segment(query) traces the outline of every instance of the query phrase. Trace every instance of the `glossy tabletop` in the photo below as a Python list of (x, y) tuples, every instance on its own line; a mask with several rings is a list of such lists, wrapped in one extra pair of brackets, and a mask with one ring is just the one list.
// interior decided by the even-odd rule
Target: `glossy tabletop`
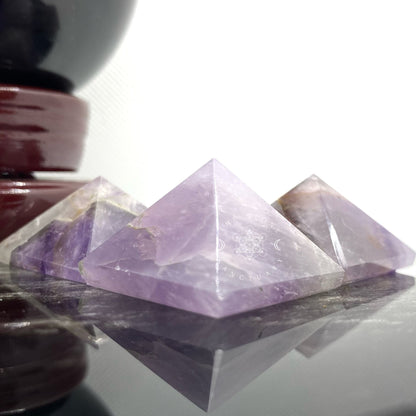
[[(66, 399), (28, 414), (51, 415), (83, 414), (106, 415), (203, 415), (207, 413), (214, 415), (353, 416), (404, 416), (416, 414), (416, 289), (412, 270), (367, 280), (319, 295), (220, 320), (213, 319), (115, 294), (67, 281), (1, 267), (0, 278), (16, 290), (32, 298), (74, 333), (93, 346), (89, 346), (89, 373), (83, 384)], [(95, 324), (94, 340), (83, 328)]]

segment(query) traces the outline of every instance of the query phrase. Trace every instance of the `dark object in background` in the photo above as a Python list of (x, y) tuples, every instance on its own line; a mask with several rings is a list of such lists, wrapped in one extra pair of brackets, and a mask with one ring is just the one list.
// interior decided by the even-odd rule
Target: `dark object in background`
[(115, 48), (124, 32), (133, 11), (136, 0), (0, 0), (0, 83), (51, 89), (68, 93), (83, 84), (98, 71)]
[(86, 82), (102, 67), (120, 40), (132, 15), (136, 0), (0, 0), (0, 241), (84, 184), (70, 181), (40, 181), (34, 178), (33, 172), (46, 171), (76, 171), (81, 162), (88, 121), (88, 105), (69, 93)]

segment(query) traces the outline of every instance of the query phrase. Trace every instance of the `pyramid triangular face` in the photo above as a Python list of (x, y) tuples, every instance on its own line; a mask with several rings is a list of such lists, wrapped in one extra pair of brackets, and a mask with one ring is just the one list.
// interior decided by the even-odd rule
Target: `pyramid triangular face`
[(287, 218), (334, 260), (343, 267), (346, 272), (345, 282), (352, 281), (384, 274), (389, 271), (408, 266), (414, 262), (415, 253), (408, 247), (375, 221), (316, 176), (313, 175), (294, 188), (273, 204), (276, 209), (280, 209)]
[(343, 274), (342, 269), (288, 221), (217, 161), (213, 160), (204, 166), (85, 258), (80, 267), (87, 284), (214, 317), (221, 317), (305, 296), (334, 288), (340, 284)]
[(0, 245), (0, 251), (5, 261), (10, 261), (14, 266), (76, 281), (83, 281), (79, 273), (78, 266), (79, 261), (90, 251), (96, 248), (107, 239), (143, 211), (145, 207), (103, 178), (99, 177), (81, 188), (3, 241)]

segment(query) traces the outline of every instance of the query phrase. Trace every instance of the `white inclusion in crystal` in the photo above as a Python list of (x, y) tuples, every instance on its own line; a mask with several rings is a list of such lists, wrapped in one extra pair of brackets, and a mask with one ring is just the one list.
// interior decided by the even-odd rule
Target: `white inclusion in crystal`
[(341, 243), (340, 242), (338, 235), (332, 223), (330, 222), (328, 223), (329, 227), (329, 230), (331, 239), (335, 253), (339, 262), (342, 267), (347, 267), (347, 262), (345, 258)]

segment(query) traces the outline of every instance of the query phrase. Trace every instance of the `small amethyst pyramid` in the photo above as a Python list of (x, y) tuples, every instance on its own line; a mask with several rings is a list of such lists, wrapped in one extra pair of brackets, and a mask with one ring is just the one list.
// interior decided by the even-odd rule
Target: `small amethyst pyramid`
[(221, 317), (278, 303), (332, 289), (340, 285), (343, 277), (342, 269), (280, 214), (217, 161), (212, 160), (86, 257), (80, 264), (81, 273), (87, 283), (97, 287), (214, 317)]
[(415, 253), (408, 247), (389, 232), (316, 176), (312, 175), (278, 200), (272, 205), (277, 209), (346, 271), (344, 283), (384, 274), (387, 272), (411, 265), (415, 258)]
[(96, 248), (143, 211), (145, 207), (103, 178), (99, 177), (78, 190), (8, 238), (2, 242), (0, 249), (4, 255), (10, 254), (10, 263), (17, 267), (59, 277), (82, 282), (78, 267), (79, 261), (83, 259), (87, 253)]

